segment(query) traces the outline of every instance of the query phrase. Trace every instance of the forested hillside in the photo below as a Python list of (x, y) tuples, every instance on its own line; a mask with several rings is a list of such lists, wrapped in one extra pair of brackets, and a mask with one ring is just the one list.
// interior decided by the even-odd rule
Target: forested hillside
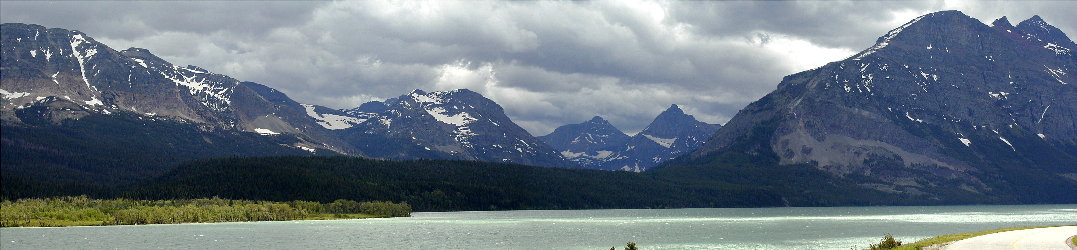
[[(794, 166), (784, 167), (746, 167), (748, 162), (732, 162), (712, 163), (726, 167), (707, 169), (725, 178), (701, 178), (663, 172), (654, 174), (540, 167), (467, 161), (440, 161), (436, 160), (392, 161), (344, 157), (262, 157), (255, 158), (202, 160), (182, 165), (162, 176), (148, 181), (119, 195), (145, 199), (193, 198), (219, 196), (223, 198), (282, 201), (307, 200), (327, 202), (338, 199), (408, 202), (418, 211), (536, 209), (658, 208), (714, 207), (806, 206), (936, 204), (941, 202), (890, 196), (846, 183), (813, 169)], [(802, 180), (827, 180), (819, 182), (807, 182)]]

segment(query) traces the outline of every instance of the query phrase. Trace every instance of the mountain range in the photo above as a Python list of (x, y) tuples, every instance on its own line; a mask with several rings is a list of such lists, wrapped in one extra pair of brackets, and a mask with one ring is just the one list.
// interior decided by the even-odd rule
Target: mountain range
[(563, 167), (575, 167), (573, 163), (566, 161), (552, 148), (543, 143), (513, 122), (499, 105), (477, 93), (466, 89), (428, 93), (418, 89), (409, 94), (379, 102), (366, 103), (357, 108), (343, 111), (346, 115), (367, 120), (352, 127), (340, 130), (340, 137), (367, 156), (394, 159), (455, 159), (515, 163), (540, 166)]
[[(567, 160), (562, 154), (515, 124), (499, 105), (477, 93), (464, 89), (428, 93), (421, 90), (383, 101), (370, 102), (353, 109), (340, 110), (296, 102), (280, 91), (257, 83), (241, 81), (194, 66), (176, 66), (139, 47), (117, 51), (81, 32), (26, 24), (3, 24), (3, 73), (0, 89), (4, 101), (0, 107), (5, 128), (34, 130), (42, 133), (68, 128), (69, 132), (95, 138), (108, 133), (83, 129), (83, 123), (110, 123), (121, 120), (134, 123), (175, 124), (182, 127), (183, 135), (244, 136), (251, 140), (223, 140), (228, 141), (248, 141), (277, 149), (254, 152), (235, 150), (192, 153), (176, 161), (221, 156), (247, 156), (289, 154), (338, 154), (391, 159), (454, 159), (512, 163), (556, 167), (580, 167), (579, 163)], [(31, 132), (5, 133), (4, 141), (8, 148), (48, 154), (76, 154), (62, 150), (43, 150), (77, 143), (67, 141), (59, 145), (48, 145), (28, 137)], [(169, 144), (170, 149), (194, 152), (210, 148), (211, 139)], [(122, 156), (111, 153), (103, 158), (129, 158), (133, 155), (146, 154), (140, 148)], [(71, 162), (57, 163), (57, 167), (71, 166)], [(97, 141), (108, 145), (116, 140)], [(125, 137), (118, 132), (110, 137)]]
[(961, 203), (1020, 203), (1077, 202), (1077, 110), (1076, 43), (1037, 15), (1014, 26), (1004, 17), (988, 25), (955, 10), (922, 15), (880, 37), (872, 46), (848, 58), (785, 77), (772, 92), (741, 110), (723, 126), (700, 122), (673, 104), (642, 131), (630, 137), (599, 116), (583, 123), (561, 126), (549, 135), (534, 137), (511, 120), (497, 103), (467, 89), (430, 92), (416, 90), (411, 93), (342, 110), (296, 102), (280, 91), (257, 83), (241, 81), (194, 66), (176, 66), (143, 49), (114, 50), (81, 32), (29, 24), (3, 24), (0, 84), (0, 119), (5, 189), (15, 183), (131, 183), (164, 173), (179, 162), (208, 158), (289, 155), (345, 155), (397, 160), (444, 159), (640, 172), (678, 185), (697, 186), (727, 185), (773, 191), (774, 200), (795, 200), (797, 204), (841, 205), (818, 193), (835, 191), (891, 194), (897, 199), (946, 201)]
[(601, 117), (597, 116), (583, 123), (566, 125), (555, 129), (552, 133), (538, 138), (560, 151), (563, 156), (588, 168), (640, 172), (681, 155), (695, 150), (721, 126), (698, 121), (692, 116), (686, 114), (675, 104), (660, 114), (642, 131), (630, 137)]

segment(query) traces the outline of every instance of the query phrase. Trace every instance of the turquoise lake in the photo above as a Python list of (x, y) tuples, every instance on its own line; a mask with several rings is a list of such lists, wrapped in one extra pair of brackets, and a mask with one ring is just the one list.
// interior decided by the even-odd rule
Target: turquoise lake
[(839, 249), (862, 248), (877, 241), (887, 232), (906, 243), (937, 235), (1016, 226), (1077, 225), (1077, 205), (1020, 205), (1016, 206), (925, 206), (891, 207), (761, 208), (656, 209), (622, 210), (554, 210), (414, 213), (413, 217), (380, 219), (192, 224), (50, 228), (0, 228), (0, 246), (4, 249), (70, 249), (74, 248), (167, 249), (530, 249), (608, 249), (615, 246), (621, 249), (629, 241), (635, 242), (643, 249)]

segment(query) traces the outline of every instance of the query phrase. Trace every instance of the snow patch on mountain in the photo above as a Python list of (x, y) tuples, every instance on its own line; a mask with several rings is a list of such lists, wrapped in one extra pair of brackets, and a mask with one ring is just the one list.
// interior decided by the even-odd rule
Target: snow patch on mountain
[(1051, 74), (1055, 79), (1057, 81), (1063, 85), (1069, 84), (1068, 83), (1062, 80), (1062, 77), (1066, 75), (1065, 71), (1061, 69), (1053, 69), (1044, 65), (1044, 66), (1047, 70), (1047, 72)]
[(425, 95), (421, 93), (417, 92), (414, 92), (409, 95), (418, 103), (423, 103), (442, 104), (442, 99), (440, 98), (435, 98), (439, 96), (427, 95)]
[(905, 114), (906, 118), (910, 120), (910, 121), (914, 121), (919, 123), (923, 123), (924, 121), (921, 119), (915, 118), (911, 116), (909, 112), (905, 112)]
[(666, 148), (670, 148), (672, 145), (679, 138), (662, 138), (649, 135), (645, 134), (642, 135), (653, 141)]
[[(232, 104), (229, 95), (233, 88), (223, 86), (224, 84), (207, 80), (205, 76), (189, 71), (194, 74), (189, 75), (185, 75), (178, 69), (184, 69), (179, 67), (173, 66), (173, 71), (167, 73), (163, 70), (159, 71), (162, 76), (172, 81), (179, 86), (187, 87), (191, 95), (199, 96), (200, 94), (205, 96), (202, 104), (217, 111), (223, 111), (227, 109), (228, 105)], [(232, 82), (229, 86), (235, 86), (239, 82)]]
[(1048, 43), (1043, 47), (1045, 48), (1053, 51), (1058, 55), (1062, 55), (1070, 53), (1070, 49), (1058, 45), (1053, 43)]
[(337, 130), (350, 128), (367, 120), (355, 117), (344, 116), (332, 114), (320, 114), (315, 111), (316, 106), (308, 104), (301, 104), (305, 109), (307, 115), (319, 121), (316, 123), (327, 129), (333, 130)]
[(435, 107), (431, 108), (427, 107), (426, 112), (432, 116), (440, 122), (452, 125), (459, 127), (463, 127), (472, 122), (478, 120), (465, 112), (461, 112), (457, 114), (451, 115), (445, 115), (449, 112), (447, 110), (441, 107)]
[(104, 103), (95, 96), (92, 96), (90, 101), (86, 101), (84, 102), (88, 105), (98, 106), (96, 105), (104, 105)]
[(149, 67), (145, 62), (144, 60), (136, 58), (130, 58), (133, 60), (138, 63), (138, 64), (144, 68), (149, 68)]
[(1, 89), (0, 90), (0, 95), (2, 95), (4, 99), (14, 99), (27, 96), (31, 93), (21, 92), (9, 92), (5, 90)]
[(70, 46), (72, 50), (72, 54), (77, 60), (79, 64), (82, 78), (87, 87), (95, 91), (98, 91), (95, 87), (91, 85), (86, 75), (86, 64), (97, 52), (96, 46), (92, 48), (87, 48), (84, 53), (78, 48), (84, 44), (91, 44), (81, 34), (77, 34), (72, 37)]
[(254, 131), (262, 135), (279, 135), (280, 133), (267, 129), (261, 128), (255, 128)]
[(1016, 150), (1014, 146), (1013, 146), (1011, 142), (1010, 142), (1006, 139), (1000, 136), (999, 139), (1011, 147), (1012, 150), (1016, 152)]
[(559, 153), (566, 158), (573, 159), (583, 157), (599, 160), (607, 159), (614, 153), (613, 151), (603, 150), (598, 151), (594, 154), (590, 154), (587, 152), (574, 152), (566, 150)]

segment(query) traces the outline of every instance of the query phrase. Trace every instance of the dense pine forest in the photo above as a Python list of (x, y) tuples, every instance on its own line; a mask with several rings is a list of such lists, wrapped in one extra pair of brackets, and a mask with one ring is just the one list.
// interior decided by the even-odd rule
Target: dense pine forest
[[(889, 196), (839, 181), (805, 183), (797, 180), (806, 175), (825, 175), (819, 171), (801, 166), (755, 167), (751, 157), (730, 157), (722, 162), (709, 164), (705, 170), (726, 178), (700, 178), (697, 172), (656, 171), (641, 173), (610, 171), (550, 168), (468, 161), (421, 160), (413, 161), (395, 161), (336, 156), (332, 157), (278, 157), (230, 158), (192, 161), (178, 166), (160, 176), (124, 186), (103, 187), (95, 190), (94, 197), (160, 200), (217, 197), (228, 199), (259, 200), (282, 202), (304, 200), (327, 203), (338, 200), (407, 202), (417, 211), (499, 210), (520, 209), (573, 209), (796, 206), (868, 205), (926, 203), (931, 202), (907, 197)], [(5, 199), (59, 195), (53, 192), (34, 196), (35, 189), (15, 189), (5, 181), (4, 191)], [(39, 186), (34, 184), (14, 188)]]
[[(295, 137), (281, 136), (268, 137), (257, 134), (223, 130), (212, 133), (202, 133), (197, 124), (178, 122), (164, 119), (152, 120), (128, 113), (115, 113), (111, 115), (94, 114), (78, 119), (65, 120), (60, 125), (24, 118), (24, 122), (36, 125), (27, 126), (4, 124), (0, 134), (0, 167), (5, 198), (52, 196), (63, 195), (103, 195), (116, 186), (129, 184), (167, 172), (179, 163), (199, 159), (242, 156), (305, 155), (309, 153), (300, 149), (280, 145), (290, 145), (296, 141)], [(31, 107), (16, 113), (32, 113), (38, 111)]]
[(297, 199), (327, 202), (335, 199), (396, 201), (409, 203), (418, 211), (446, 211), (469, 210), (640, 208), (758, 206), (775, 206), (781, 204), (778, 196), (760, 189), (746, 186), (728, 185), (709, 187), (686, 187), (638, 173), (536, 167), (530, 166), (467, 161), (442, 161), (434, 160), (400, 161), (376, 160), (346, 157), (265, 157), (255, 158), (203, 160), (185, 164), (162, 176), (148, 181), (120, 195), (145, 199), (192, 198), (214, 196), (227, 198), (284, 201)]
[[(338, 200), (407, 202), (418, 211), (644, 208), (805, 206), (1007, 203), (958, 193), (945, 198), (888, 194), (858, 186), (843, 178), (835, 178), (810, 165), (777, 165), (775, 153), (768, 151), (755, 155), (735, 153), (696, 159), (685, 157), (643, 173), (538, 167), (521, 165), (470, 161), (429, 160), (396, 161), (337, 156), (270, 156), (302, 154), (296, 149), (262, 146), (251, 141), (262, 136), (246, 133), (222, 133), (191, 137), (196, 128), (189, 124), (169, 122), (145, 123), (133, 116), (126, 119), (104, 119), (100, 116), (90, 116), (45, 128), (4, 126), (1, 197), (6, 200), (80, 195), (108, 199), (116, 198), (156, 200), (215, 198), (285, 202), (303, 200), (327, 203)], [(244, 155), (267, 155), (263, 157), (234, 158), (221, 152), (240, 152)], [(279, 144), (288, 144), (295, 138), (279, 137)], [(157, 138), (158, 142), (148, 143), (142, 137)], [(859, 181), (872, 178), (860, 175)]]

